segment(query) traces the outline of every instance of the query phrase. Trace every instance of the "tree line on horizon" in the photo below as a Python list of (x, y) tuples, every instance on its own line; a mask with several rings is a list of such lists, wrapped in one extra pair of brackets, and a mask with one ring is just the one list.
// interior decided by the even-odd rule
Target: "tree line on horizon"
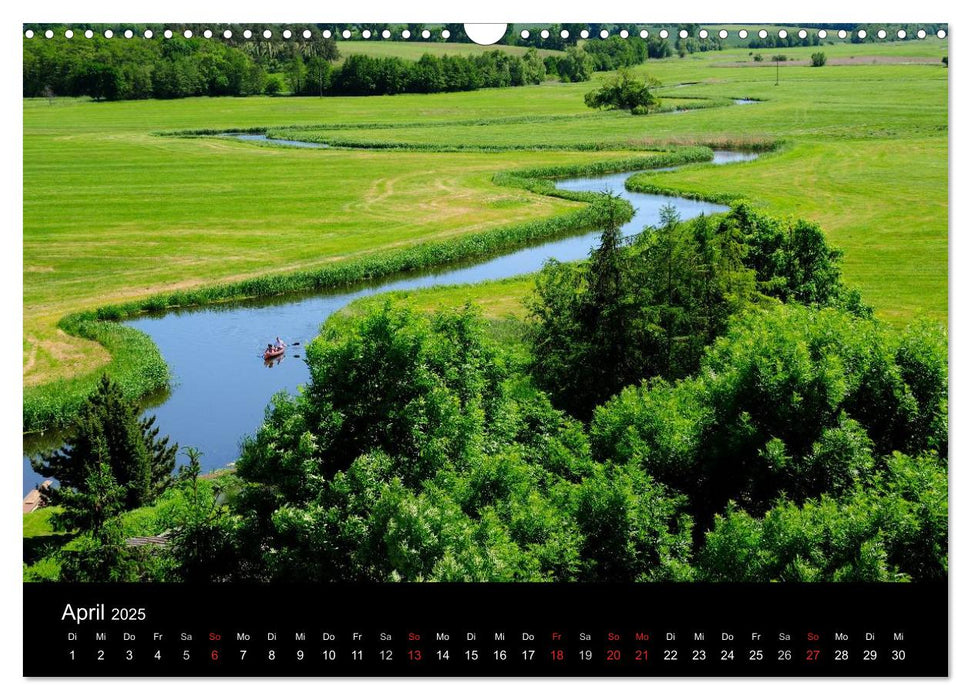
[[(368, 95), (447, 92), (536, 84), (551, 78), (573, 83), (589, 80), (594, 71), (610, 71), (673, 55), (675, 51), (667, 40), (658, 37), (593, 39), (543, 57), (534, 46), (519, 56), (498, 49), (470, 55), (423, 55), (419, 60), (351, 54), (342, 61), (336, 40), (316, 34), (307, 39), (298, 33), (289, 39), (256, 37), (252, 40), (187, 38), (177, 34), (169, 39), (107, 39), (100, 35), (81, 40), (62, 37), (24, 40), (23, 97), (88, 96), (96, 100), (169, 99), (194, 96), (301, 95)], [(679, 38), (676, 51), (683, 54), (686, 43)], [(691, 50), (704, 50), (692, 39)]]

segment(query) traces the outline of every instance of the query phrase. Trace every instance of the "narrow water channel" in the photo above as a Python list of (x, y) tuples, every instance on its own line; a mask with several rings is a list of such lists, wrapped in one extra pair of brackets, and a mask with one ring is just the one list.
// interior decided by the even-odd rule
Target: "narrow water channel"
[[(531, 246), (482, 262), (312, 295), (297, 295), (169, 312), (158, 316), (143, 316), (125, 323), (150, 335), (161, 351), (173, 374), (173, 387), (165, 400), (145, 411), (157, 416), (157, 426), (175, 442), (200, 449), (205, 470), (224, 466), (238, 457), (241, 438), (257, 430), (272, 395), (282, 390), (294, 393), (310, 376), (302, 357), (302, 346), (311, 340), (327, 317), (355, 299), (394, 290), (408, 290), (448, 284), (464, 284), (495, 280), (538, 271), (547, 259), (570, 261), (587, 257), (600, 238), (596, 231)], [(724, 206), (676, 197), (631, 193), (623, 187), (630, 172), (558, 181), (557, 188), (574, 191), (615, 192), (631, 202), (637, 213), (622, 229), (623, 236), (630, 236), (660, 222), (659, 213), (663, 206), (676, 206), (682, 220), (727, 210)], [(280, 362), (268, 367), (262, 360), (262, 350), (277, 336), (292, 344)], [(722, 164), (752, 160), (756, 154), (716, 150), (713, 163)], [(25, 455), (23, 487), (25, 494), (41, 481)], [(25, 451), (37, 447), (37, 441), (25, 445)]]

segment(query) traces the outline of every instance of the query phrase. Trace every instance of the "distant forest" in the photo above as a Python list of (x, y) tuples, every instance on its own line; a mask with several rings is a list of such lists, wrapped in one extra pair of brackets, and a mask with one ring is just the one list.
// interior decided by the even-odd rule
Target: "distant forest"
[[(100, 30), (90, 38), (66, 38), (62, 27), (50, 38), (24, 39), (23, 90), (24, 97), (88, 96), (96, 100), (167, 99), (193, 96), (241, 96), (261, 94), (323, 95), (367, 95), (467, 91), (482, 88), (537, 84), (550, 78), (572, 83), (589, 80), (594, 71), (612, 70), (679, 53), (721, 49), (720, 39), (678, 39), (674, 46), (659, 36), (591, 39), (579, 46), (560, 37), (520, 39), (530, 50), (519, 56), (498, 49), (473, 55), (423, 55), (419, 60), (351, 54), (343, 62), (334, 35), (325, 38), (320, 30), (312, 31), (307, 39), (300, 30), (285, 38), (279, 28), (268, 38), (254, 31), (249, 39), (243, 39), (245, 28), (230, 29), (231, 37), (202, 38), (194, 30), (188, 39), (177, 29), (170, 38), (164, 38), (160, 27), (151, 39), (142, 38), (146, 27), (140, 27), (133, 38), (105, 38)], [(448, 39), (469, 41), (459, 28)], [(536, 48), (561, 51), (541, 57)], [(420, 37), (421, 24), (413, 28)], [(380, 34), (381, 26), (368, 30)], [(43, 24), (33, 31), (43, 33)], [(441, 30), (432, 35), (441, 40)]]
[[(647, 38), (641, 38), (639, 25), (601, 24), (555, 24), (538, 31), (534, 26), (524, 38), (519, 25), (511, 25), (499, 44), (538, 49), (518, 56), (499, 50), (470, 56), (427, 54), (416, 60), (355, 54), (342, 62), (335, 38), (348, 42), (380, 40), (470, 43), (462, 24), (403, 24), (307, 25), (293, 26), (253, 24), (206, 25), (202, 24), (71, 25), (75, 38), (65, 38), (65, 25), (28, 24), (23, 27), (35, 36), (23, 40), (23, 97), (88, 96), (96, 100), (165, 99), (194, 96), (299, 95), (372, 95), (414, 92), (448, 92), (534, 84), (550, 79), (573, 83), (588, 80), (593, 72), (612, 70), (656, 59), (722, 49), (727, 44), (755, 49), (818, 45), (822, 42), (812, 30), (800, 39), (794, 31), (781, 38), (776, 31), (763, 38), (753, 36), (745, 42), (734, 31), (724, 41), (713, 32), (701, 39), (699, 24), (651, 25)], [(827, 25), (829, 32), (845, 29), (852, 43), (877, 41), (878, 25)], [(912, 40), (920, 27), (930, 34), (947, 25), (893, 25)], [(95, 33), (90, 39), (82, 35), (87, 28)], [(112, 29), (113, 38), (104, 38), (105, 29)], [(132, 38), (122, 38), (125, 29), (132, 31)], [(539, 50), (561, 52), (541, 56)], [(896, 41), (895, 30), (885, 40)]]

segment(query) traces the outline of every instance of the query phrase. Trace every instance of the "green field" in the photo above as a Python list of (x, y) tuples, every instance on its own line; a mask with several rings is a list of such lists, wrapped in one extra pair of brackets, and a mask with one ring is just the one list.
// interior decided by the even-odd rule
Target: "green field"
[[(735, 192), (776, 214), (818, 219), (833, 244), (844, 249), (846, 277), (883, 318), (902, 324), (918, 317), (947, 319), (947, 70), (940, 64), (947, 42), (931, 39), (920, 42), (828, 46), (778, 51), (797, 60), (781, 66), (779, 86), (774, 63), (753, 63), (747, 48), (649, 62), (636, 70), (661, 79), (669, 105), (704, 104), (710, 108), (637, 117), (587, 110), (582, 97), (605, 76), (580, 84), (556, 84), (464, 93), (357, 98), (232, 98), (102, 103), (79, 100), (24, 100), (24, 382), (28, 387), (94, 372), (110, 359), (103, 346), (65, 334), (55, 326), (64, 315), (152, 294), (268, 274), (313, 269), (431, 241), (456, 240), (496, 227), (552, 217), (583, 205), (494, 184), (497, 171), (537, 166), (568, 165), (630, 156), (630, 150), (669, 144), (779, 141), (779, 150), (752, 163), (715, 168), (702, 165), (649, 177), (653, 186), (699, 193)], [(420, 147), (475, 146), (482, 152), (278, 149), (220, 139), (161, 136), (159, 132), (263, 128), (305, 138)], [(340, 49), (414, 50), (422, 44), (344, 42)], [(499, 314), (517, 313), (514, 293), (496, 296)], [(797, 65), (820, 49), (830, 61), (823, 69)], [(731, 98), (761, 99), (759, 104), (733, 105)]]
[[(382, 40), (348, 41), (338, 41), (337, 45), (342, 56), (357, 54), (365, 54), (378, 57), (392, 57), (410, 60), (419, 60), (423, 54), (444, 55), (474, 55), (498, 49), (494, 46), (482, 46), (470, 43), (431, 42), (411, 41), (396, 41)], [(514, 46), (503, 46), (500, 50), (515, 55), (524, 55), (530, 47)], [(561, 52), (548, 50), (537, 50), (540, 56), (557, 55)]]

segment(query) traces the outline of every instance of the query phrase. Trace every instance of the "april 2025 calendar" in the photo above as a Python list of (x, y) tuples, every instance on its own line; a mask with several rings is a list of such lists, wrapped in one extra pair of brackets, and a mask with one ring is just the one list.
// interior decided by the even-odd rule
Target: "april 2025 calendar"
[(23, 563), (25, 676), (422, 676), (939, 677), (948, 670), (948, 24), (360, 23), (23, 24)]

